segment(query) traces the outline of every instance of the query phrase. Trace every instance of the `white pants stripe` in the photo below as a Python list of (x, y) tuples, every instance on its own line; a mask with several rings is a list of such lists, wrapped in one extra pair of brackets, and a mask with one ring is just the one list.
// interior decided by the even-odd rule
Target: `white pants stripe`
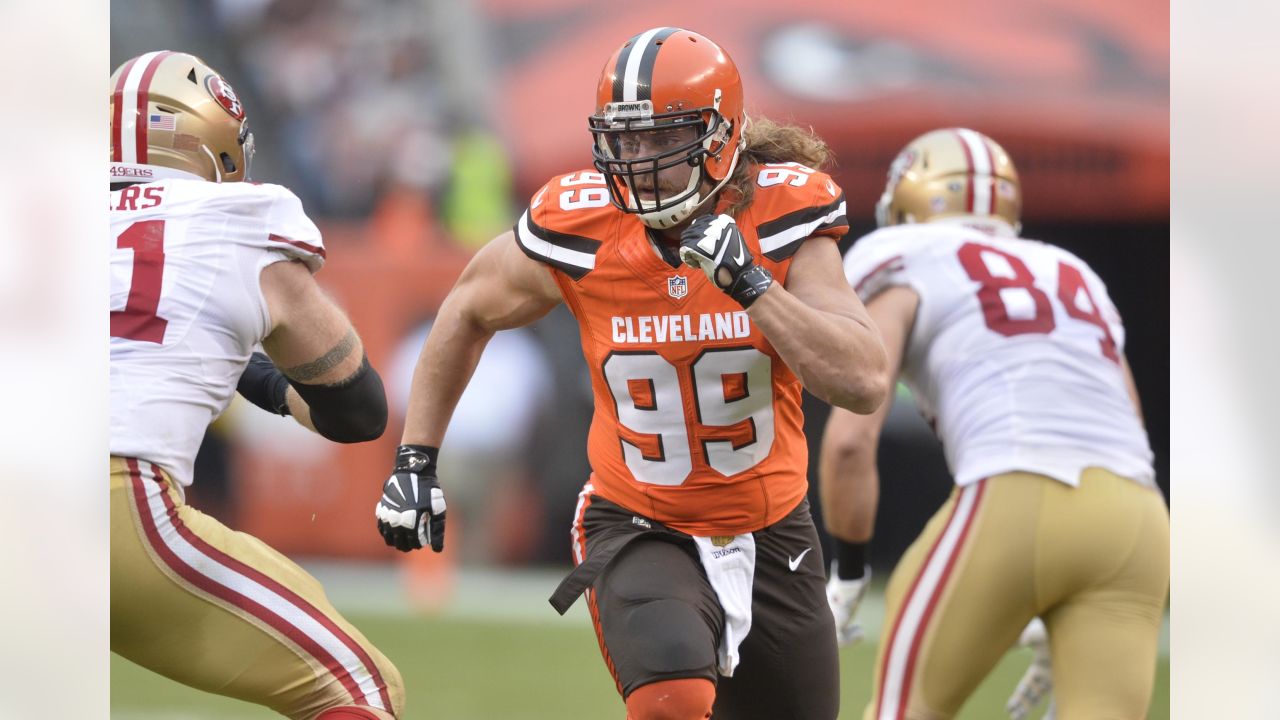
[(951, 517), (903, 602), (885, 657), (877, 719), (882, 720), (899, 720), (904, 717), (912, 677), (919, 654), (922, 636), (927, 630), (938, 599), (958, 555), (963, 548), (963, 542), (974, 517), (985, 483), (977, 482), (962, 488)]

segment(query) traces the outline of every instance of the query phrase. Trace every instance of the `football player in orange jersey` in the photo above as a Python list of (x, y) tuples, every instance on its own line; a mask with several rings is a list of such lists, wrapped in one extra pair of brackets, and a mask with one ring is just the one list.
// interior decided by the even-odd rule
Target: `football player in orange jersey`
[(627, 39), (604, 66), (590, 123), (595, 168), (556, 176), (536, 193), (515, 227), (483, 248), (464, 271), (440, 311), (415, 371), (401, 448), (376, 513), (385, 542), (406, 551), (438, 542), (444, 502), (434, 477), (437, 455), (451, 413), (494, 331), (529, 324), (563, 301), (576, 317), (596, 399), (588, 447), (592, 472), (580, 495), (572, 537), (576, 568), (551, 598), (561, 613), (585, 590), (602, 652), (632, 719), (781, 717), (836, 718), (838, 706), (837, 651), (832, 617), (825, 609), (825, 565), (806, 499), (807, 455), (800, 408), (801, 388), (852, 412), (871, 413), (887, 395), (886, 353), (860, 302), (841, 275), (836, 240), (847, 231), (844, 195), (821, 167), (829, 153), (808, 131), (745, 117), (740, 75), (726, 52), (702, 34), (660, 26)]
[[(880, 229), (856, 242), (845, 258), (846, 273), (883, 336), (891, 367), (912, 389), (918, 406), (940, 437), (957, 487), (894, 568), (886, 592), (886, 613), (866, 720), (935, 720), (952, 717), (1021, 633), (1038, 655), (1007, 707), (1014, 720), (1023, 720), (1047, 689), (1051, 666), (1058, 720), (1146, 717), (1155, 673), (1158, 637), (1169, 580), (1169, 516), (1151, 467), (1152, 456), (1124, 346), (1125, 329), (1102, 281), (1083, 261), (1063, 249), (1018, 236), (1021, 200), (1019, 177), (1007, 153), (989, 137), (967, 128), (944, 128), (916, 138), (896, 157), (876, 213)], [(875, 451), (888, 406), (867, 417), (833, 409), (824, 435), (819, 467), (824, 517), (837, 543), (828, 594), (842, 643), (856, 638), (855, 612), (868, 580), (863, 556), (874, 526), (879, 487)]]

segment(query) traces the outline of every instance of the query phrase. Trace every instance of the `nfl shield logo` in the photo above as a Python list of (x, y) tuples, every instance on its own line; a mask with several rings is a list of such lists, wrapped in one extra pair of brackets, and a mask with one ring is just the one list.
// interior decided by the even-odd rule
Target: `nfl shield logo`
[(668, 277), (668, 292), (671, 297), (677, 299), (684, 298), (687, 294), (687, 279), (683, 276)]

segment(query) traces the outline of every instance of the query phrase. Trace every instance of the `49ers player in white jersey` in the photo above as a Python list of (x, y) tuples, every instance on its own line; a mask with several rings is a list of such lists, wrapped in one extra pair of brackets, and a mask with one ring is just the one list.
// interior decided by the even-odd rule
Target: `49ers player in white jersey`
[[(237, 389), (249, 400), (339, 442), (360, 442), (380, 436), (388, 414), (381, 381), (366, 360), (359, 338), (341, 311), (321, 292), (312, 276), (325, 262), (321, 235), (291, 191), (277, 185), (245, 183), (254, 146), (240, 101), (228, 83), (201, 60), (185, 53), (158, 51), (127, 60), (111, 77), (111, 305), (110, 330), (111, 643), (113, 652), (172, 679), (203, 690), (262, 704), (292, 718), (395, 718), (403, 706), (403, 685), (397, 669), (330, 605), (316, 579), (254, 537), (234, 531), (184, 503), (183, 489), (191, 484), (194, 457), (208, 424), (227, 407)], [(260, 342), (270, 356), (252, 352)]]
[[(1152, 457), (1124, 347), (1124, 328), (1101, 280), (1083, 261), (1058, 247), (1018, 237), (1021, 194), (1017, 172), (1002, 147), (972, 129), (935, 130), (914, 140), (896, 157), (877, 211), (878, 230), (859, 240), (845, 258), (845, 272), (882, 334), (889, 357), (942, 442), (957, 487), (897, 565), (889, 581), (873, 694), (863, 719), (949, 719), (1034, 617), (1041, 617), (1048, 631), (1058, 718), (1144, 718), (1154, 679), (1158, 631), (1169, 582), (1169, 513), (1153, 479)], [(871, 538), (878, 497), (877, 444), (889, 404), (869, 417), (834, 409), (824, 436), (819, 471), (825, 518), (838, 546), (828, 594), (842, 641), (859, 635), (852, 617), (869, 577), (864, 567), (865, 545)], [(1039, 689), (1024, 683), (1008, 707), (1015, 718), (1025, 716)], [(1033, 674), (1051, 665), (1047, 656)]]

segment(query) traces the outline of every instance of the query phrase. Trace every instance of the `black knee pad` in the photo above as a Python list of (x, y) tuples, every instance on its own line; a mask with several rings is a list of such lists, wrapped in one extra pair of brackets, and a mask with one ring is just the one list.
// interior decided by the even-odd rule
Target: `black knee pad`
[(598, 617), (607, 653), (625, 697), (635, 688), (666, 679), (701, 677), (716, 683), (716, 653), (723, 629), (723, 615), (714, 591), (708, 583), (692, 546), (658, 539), (639, 539), (624, 548), (596, 581)]
[(665, 675), (715, 667), (717, 636), (711, 633), (706, 620), (694, 607), (680, 600), (660, 599), (633, 603), (622, 612), (622, 632), (626, 633), (627, 661), (646, 676)]

